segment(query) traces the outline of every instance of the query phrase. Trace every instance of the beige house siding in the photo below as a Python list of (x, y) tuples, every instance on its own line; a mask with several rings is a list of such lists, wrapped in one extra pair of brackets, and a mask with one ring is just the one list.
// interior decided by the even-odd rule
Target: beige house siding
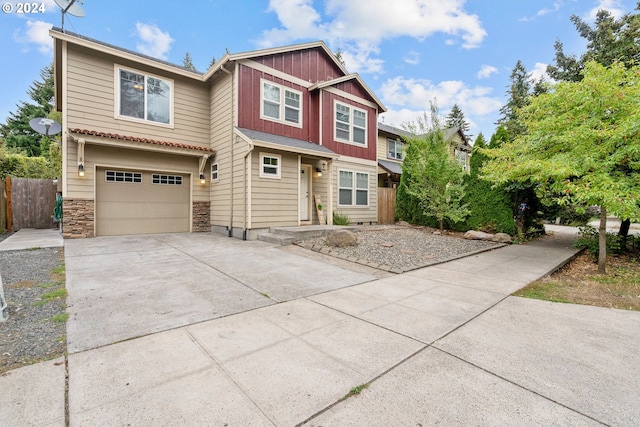
[[(217, 151), (210, 163), (218, 163), (218, 180), (211, 182), (210, 188), (211, 210), (211, 225), (223, 227), (230, 225), (232, 176), (231, 147), (232, 142), (235, 138), (232, 132), (232, 85), (232, 77), (224, 73), (212, 83), (210, 90), (210, 144)], [(209, 179), (211, 172), (210, 165), (209, 163), (207, 173)]]
[[(298, 155), (293, 153), (275, 151), (256, 147), (252, 153), (251, 172), (251, 211), (252, 215), (251, 228), (258, 229), (273, 226), (298, 226), (298, 206), (299, 202), (298, 183), (299, 178)], [(280, 178), (260, 177), (260, 154), (281, 156), (281, 163)]]
[[(377, 223), (377, 186), (378, 180), (377, 169), (377, 165), (368, 163), (347, 161), (342, 158), (333, 162), (332, 169), (333, 201), (333, 211), (341, 214), (345, 214), (349, 216), (351, 223)], [(339, 170), (344, 170), (356, 172), (368, 173), (369, 177), (369, 204), (367, 207), (363, 206), (342, 206), (338, 204), (339, 194)]]
[[(132, 136), (139, 136), (153, 139), (173, 141), (192, 145), (209, 146), (209, 91), (206, 84), (178, 76), (174, 76), (137, 64), (130, 64), (125, 61), (119, 62), (116, 58), (77, 46), (68, 44), (67, 88), (67, 127), (72, 128), (80, 128)], [(116, 99), (117, 94), (116, 69), (114, 62), (130, 70), (151, 74), (173, 81), (173, 127), (139, 122), (115, 117)]]

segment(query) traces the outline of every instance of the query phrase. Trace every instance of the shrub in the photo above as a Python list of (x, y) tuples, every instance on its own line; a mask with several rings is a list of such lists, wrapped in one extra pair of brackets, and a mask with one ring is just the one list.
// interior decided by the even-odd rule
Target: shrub
[[(573, 246), (578, 249), (586, 249), (597, 259), (599, 255), (599, 232), (595, 227), (589, 226), (579, 227), (579, 238), (574, 242)], [(625, 250), (623, 237), (614, 233), (606, 233), (606, 247), (607, 253), (621, 254)]]
[(339, 213), (334, 211), (333, 214), (333, 225), (337, 225), (344, 226), (349, 225), (351, 222), (349, 216), (345, 214), (341, 214)]

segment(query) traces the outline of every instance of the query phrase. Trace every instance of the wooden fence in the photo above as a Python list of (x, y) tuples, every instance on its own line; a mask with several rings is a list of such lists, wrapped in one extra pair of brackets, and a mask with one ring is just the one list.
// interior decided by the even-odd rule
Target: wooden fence
[(378, 194), (378, 224), (391, 224), (395, 223), (396, 195), (396, 188), (379, 187), (377, 188)]
[(56, 187), (52, 179), (13, 178), (7, 177), (2, 183), (0, 191), (0, 228), (7, 231), (15, 231), (25, 228), (48, 229), (56, 226), (53, 220), (53, 215), (56, 203)]

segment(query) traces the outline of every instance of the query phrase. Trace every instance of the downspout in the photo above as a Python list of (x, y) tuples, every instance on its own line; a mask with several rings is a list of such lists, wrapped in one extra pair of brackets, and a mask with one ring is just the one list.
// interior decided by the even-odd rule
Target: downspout
[(232, 109), (230, 126), (231, 144), (230, 186), (230, 205), (229, 214), (228, 237), (232, 237), (233, 233), (234, 196), (234, 124), (234, 112), (235, 108), (234, 103), (234, 78), (233, 74), (225, 68), (223, 63), (220, 68), (221, 70), (230, 76), (231, 80), (231, 105)]
[(244, 157), (243, 161), (244, 169), (244, 214), (243, 235), (242, 240), (247, 240), (248, 216), (248, 203), (247, 196), (248, 198), (247, 178), (247, 174), (251, 172), (251, 167), (247, 168), (247, 160), (249, 156), (252, 152), (254, 148), (254, 145), (248, 142), (248, 150)]

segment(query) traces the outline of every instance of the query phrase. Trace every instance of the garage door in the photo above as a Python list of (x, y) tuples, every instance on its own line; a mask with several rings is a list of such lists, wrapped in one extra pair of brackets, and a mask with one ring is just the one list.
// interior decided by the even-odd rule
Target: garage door
[(151, 233), (184, 232), (190, 231), (190, 176), (165, 172), (141, 171), (106, 168), (98, 168), (96, 179), (96, 235), (147, 234)]

